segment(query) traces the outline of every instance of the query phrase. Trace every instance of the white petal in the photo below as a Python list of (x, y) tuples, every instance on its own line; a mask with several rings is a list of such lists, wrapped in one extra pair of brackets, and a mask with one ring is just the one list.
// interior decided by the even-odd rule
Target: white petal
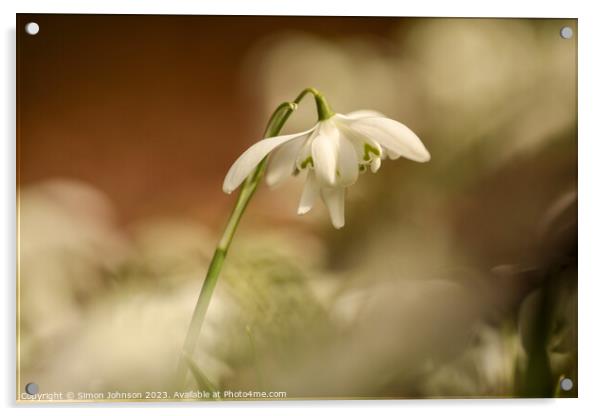
[(341, 135), (338, 137), (338, 155), (336, 175), (336, 180), (337, 186), (349, 186), (356, 182), (359, 174), (359, 167), (358, 169), (359, 162), (357, 153), (352, 143), (347, 139)]
[(307, 136), (315, 127), (310, 130), (295, 134), (279, 136), (264, 139), (256, 143), (246, 150), (234, 163), (231, 167), (226, 176), (223, 185), (223, 192), (230, 193), (238, 187), (261, 161), (266, 155), (280, 145), (297, 138)]
[(339, 119), (337, 122), (341, 135), (351, 142), (356, 152), (358, 161), (364, 162), (370, 160), (365, 158), (366, 154), (366, 145), (367, 145), (376, 150), (377, 155), (370, 151), (367, 156), (371, 159), (379, 156), (383, 156), (385, 152), (381, 145), (377, 142), (370, 138), (349, 127), (350, 121), (348, 120), (343, 120)]
[(344, 115), (344, 117), (352, 119), (356, 119), (368, 117), (385, 117), (382, 113), (372, 110), (358, 110), (351, 112)]
[(297, 156), (296, 162), (296, 166), (300, 171), (305, 169), (314, 165), (312, 157), (312, 147), (313, 137), (316, 133), (315, 130), (308, 140), (304, 140), (303, 144), (300, 149)]
[(373, 173), (376, 173), (379, 169), (381, 165), (381, 159), (378, 157), (372, 160), (370, 164), (370, 168)]
[(312, 142), (312, 156), (316, 173), (319, 181), (326, 185), (334, 185), (336, 180), (336, 173), (338, 154), (338, 144), (339, 132), (333, 124), (326, 122), (322, 122), (316, 136)]
[(296, 167), (296, 160), (300, 149), (306, 140), (306, 137), (300, 137), (283, 144), (274, 150), (270, 158), (268, 169), (266, 176), (266, 183), (270, 186), (276, 186), (293, 173)]
[(411, 160), (419, 162), (425, 162), (431, 159), (428, 151), (417, 136), (406, 126), (394, 120), (382, 117), (361, 118), (347, 124), (354, 130), (377, 141), (388, 150), (387, 154), (392, 160), (401, 155)]
[(345, 188), (339, 187), (329, 187), (321, 189), (321, 195), (325, 204), (328, 209), (333, 226), (338, 229), (342, 228), (345, 222), (344, 215), (344, 206)]
[(314, 173), (312, 169), (308, 169), (307, 177), (302, 194), (297, 213), (300, 215), (302, 215), (308, 212), (312, 209), (314, 203), (319, 193), (319, 186)]

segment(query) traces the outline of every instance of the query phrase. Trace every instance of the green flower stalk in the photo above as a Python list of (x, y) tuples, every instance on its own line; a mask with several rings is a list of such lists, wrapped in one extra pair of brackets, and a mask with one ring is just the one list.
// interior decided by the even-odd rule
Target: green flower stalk
[[(241, 218), (264, 174), (267, 161), (267, 157), (257, 165), (252, 174), (248, 176), (240, 192), (233, 210), (229, 218), (223, 234), (217, 246), (211, 261), (196, 304), (183, 346), (183, 355), (179, 360), (176, 379), (177, 384), (184, 384), (188, 366), (199, 337), (202, 325), (214, 290), (226, 256)], [(280, 131), (292, 113), (298, 107), (296, 102), (284, 102), (274, 111), (265, 130), (264, 137), (276, 136)]]

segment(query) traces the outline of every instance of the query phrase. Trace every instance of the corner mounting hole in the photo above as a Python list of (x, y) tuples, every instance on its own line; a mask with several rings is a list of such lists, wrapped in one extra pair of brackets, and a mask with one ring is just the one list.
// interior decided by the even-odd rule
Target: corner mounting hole
[(35, 383), (28, 383), (27, 385), (26, 383), (25, 389), (26, 393), (30, 395), (34, 395), (38, 393), (39, 389), (38, 385)]
[(25, 31), (30, 35), (35, 35), (39, 32), (40, 28), (38, 24), (34, 22), (30, 22), (25, 25)]
[(568, 391), (572, 390), (573, 386), (573, 381), (569, 378), (563, 378), (560, 382), (560, 388), (564, 391)]
[(565, 26), (561, 28), (560, 32), (560, 36), (564, 39), (571, 39), (573, 36), (573, 32), (572, 28), (568, 26)]

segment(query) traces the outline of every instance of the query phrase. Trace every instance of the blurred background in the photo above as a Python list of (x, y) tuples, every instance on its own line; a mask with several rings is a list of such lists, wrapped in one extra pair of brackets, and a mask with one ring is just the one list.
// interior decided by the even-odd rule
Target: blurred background
[[(20, 392), (28, 382), (36, 382), (42, 391), (172, 391), (172, 378), (183, 339), (210, 257), (235, 200), (220, 190), (225, 173), (239, 154), (260, 138), (272, 109), (310, 85), (322, 91), (337, 113), (372, 108), (404, 123), (417, 133), (432, 155), (430, 163), (417, 164), (407, 160), (385, 161), (378, 174), (364, 173), (347, 195), (345, 228), (335, 231), (322, 204), (301, 218), (295, 214), (303, 183), (294, 178), (274, 191), (261, 186), (243, 219), (211, 303), (194, 362), (215, 388), (287, 392), (289, 398), (446, 397), (577, 397), (577, 20), (312, 17), (17, 15), (18, 112), (17, 116), (20, 270)], [(284, 132), (304, 130), (315, 122), (314, 104), (308, 99), (290, 119)], [(37, 36), (27, 35), (21, 28), (32, 20), (41, 26)], [(570, 392), (560, 389), (560, 381), (568, 376), (574, 384)], [(571, 40), (559, 37), (563, 25), (574, 29)], [(211, 388), (191, 377), (189, 388)]]

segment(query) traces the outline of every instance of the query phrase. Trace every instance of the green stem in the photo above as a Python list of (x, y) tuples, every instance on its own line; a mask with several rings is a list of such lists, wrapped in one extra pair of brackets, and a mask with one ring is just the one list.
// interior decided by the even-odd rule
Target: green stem
[[(183, 347), (183, 356), (192, 356), (198, 339), (203, 322), (225, 258), (240, 220), (264, 173), (267, 162), (266, 156), (245, 181), (239, 194), (234, 208), (229, 218), (225, 229), (212, 258), (200, 293), (196, 304)], [(284, 102), (273, 113), (268, 124), (264, 135), (266, 138), (276, 136), (280, 131), (291, 114), (297, 107), (298, 102)], [(184, 358), (180, 357), (176, 374), (176, 383), (180, 386), (184, 385), (188, 369)]]
[(319, 91), (314, 88), (306, 88), (300, 93), (294, 101), (297, 105), (307, 94), (312, 94), (315, 100), (318, 114), (319, 121), (323, 121), (328, 119), (335, 114), (331, 109), (328, 103), (323, 95)]

